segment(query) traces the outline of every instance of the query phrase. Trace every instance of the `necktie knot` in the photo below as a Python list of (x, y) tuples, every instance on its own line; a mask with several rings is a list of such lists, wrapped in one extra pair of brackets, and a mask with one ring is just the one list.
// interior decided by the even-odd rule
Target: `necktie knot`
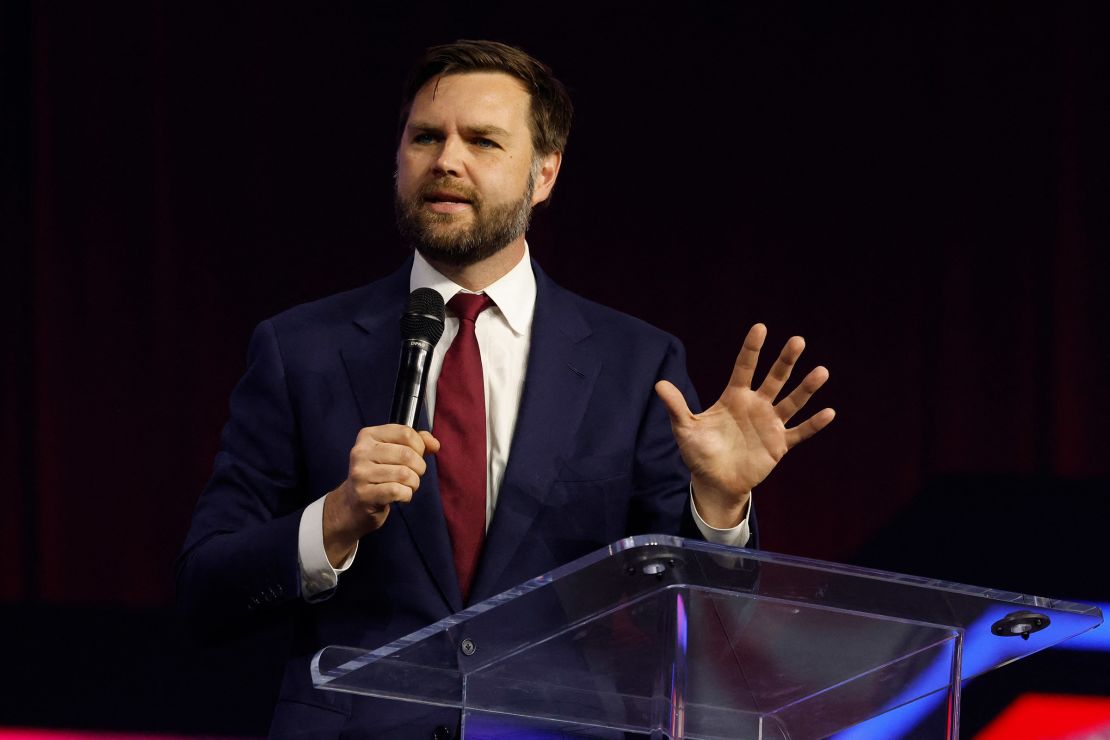
[(487, 308), (493, 305), (493, 301), (485, 294), (473, 294), (459, 292), (446, 304), (461, 321), (475, 322), (479, 314)]

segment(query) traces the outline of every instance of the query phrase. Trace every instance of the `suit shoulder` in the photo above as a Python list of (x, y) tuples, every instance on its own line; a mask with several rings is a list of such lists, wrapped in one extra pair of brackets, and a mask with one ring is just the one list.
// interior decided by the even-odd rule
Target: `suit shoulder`
[(396, 308), (398, 318), (404, 309), (408, 283), (408, 270), (403, 268), (392, 274), (360, 287), (334, 294), (291, 307), (267, 319), (279, 335), (292, 336), (308, 333), (326, 332), (339, 329), (347, 330), (356, 318)]
[(321, 326), (344, 320), (349, 321), (361, 305), (365, 305), (366, 301), (372, 294), (376, 283), (367, 285), (320, 298), (290, 307), (267, 319), (280, 330), (290, 330), (300, 326)]
[(641, 319), (616, 309), (586, 298), (552, 283), (553, 289), (559, 291), (565, 300), (574, 305), (579, 311), (593, 332), (604, 335), (621, 336), (639, 342), (670, 344), (681, 344), (680, 340), (673, 335)]

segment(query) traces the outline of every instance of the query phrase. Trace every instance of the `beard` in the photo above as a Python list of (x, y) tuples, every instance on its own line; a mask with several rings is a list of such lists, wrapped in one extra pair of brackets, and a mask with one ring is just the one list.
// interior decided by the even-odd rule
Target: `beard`
[[(477, 192), (448, 177), (442, 177), (425, 184), (413, 195), (406, 198), (395, 192), (395, 213), (397, 226), (403, 240), (431, 261), (462, 267), (472, 265), (496, 254), (525, 233), (530, 221), (537, 168), (532, 167), (523, 196), (515, 202), (491, 205), (483, 202)], [(453, 225), (461, 214), (446, 214), (430, 212), (424, 208), (425, 196), (444, 189), (458, 194), (470, 203), (473, 217), (469, 226)]]

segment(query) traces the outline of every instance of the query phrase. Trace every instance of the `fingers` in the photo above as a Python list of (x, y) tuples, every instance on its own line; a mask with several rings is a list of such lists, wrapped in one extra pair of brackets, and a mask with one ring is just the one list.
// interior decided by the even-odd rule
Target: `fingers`
[(410, 427), (398, 424), (388, 424), (374, 427), (366, 427), (360, 430), (356, 438), (356, 447), (361, 443), (377, 442), (404, 445), (411, 448), (419, 455), (424, 454), (425, 438), (418, 432)]
[(751, 328), (746, 336), (741, 350), (737, 357), (730, 380), (729, 385), (750, 388), (758, 360), (759, 354), (765, 340), (767, 332), (766, 326), (761, 323), (757, 323)]
[(788, 449), (813, 436), (831, 423), (835, 416), (835, 411), (831, 408), (826, 408), (814, 415), (804, 422), (786, 431), (786, 441)]
[(757, 391), (768, 399), (772, 401), (777, 397), (788, 380), (797, 361), (805, 347), (805, 343), (803, 337), (795, 336), (788, 340)]
[(366, 516), (375, 517), (380, 514), (393, 503), (411, 503), (415, 488), (399, 482), (391, 481), (379, 483), (374, 483), (351, 477), (348, 481), (355, 496), (354, 505), (360, 510), (359, 519)]
[(360, 435), (351, 451), (350, 462), (352, 469), (356, 464), (369, 465), (377, 464), (409, 467), (417, 475), (424, 475), (427, 466), (422, 456), (425, 446), (424, 441), (414, 432), (414, 437), (418, 443), (418, 447), (405, 444), (384, 441), (372, 435)]
[(820, 389), (829, 378), (829, 371), (822, 366), (818, 366), (809, 372), (799, 385), (787, 396), (778, 403), (775, 407), (776, 412), (781, 421), (785, 424), (806, 404), (816, 391)]
[(673, 425), (679, 425), (692, 416), (683, 394), (669, 381), (663, 380), (656, 383), (655, 390), (667, 410)]
[(391, 424), (361, 429), (350, 454), (348, 480), (361, 501), (374, 507), (379, 507), (395, 501), (408, 502), (420, 485), (421, 477), (428, 471), (423, 455), (427, 451), (434, 452), (439, 450), (439, 442), (428, 432), (418, 432), (406, 426)]
[(414, 490), (420, 486), (420, 475), (411, 468), (404, 465), (393, 465), (377, 463), (366, 461), (360, 461), (351, 466), (349, 477), (357, 484), (361, 485), (370, 484), (380, 484), (396, 482)]

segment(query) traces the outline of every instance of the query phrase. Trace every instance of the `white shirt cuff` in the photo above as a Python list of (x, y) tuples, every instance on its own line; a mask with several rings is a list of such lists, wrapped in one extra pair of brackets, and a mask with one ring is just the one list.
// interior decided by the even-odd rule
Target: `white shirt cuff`
[(306, 601), (313, 602), (327, 600), (338, 583), (339, 575), (349, 569), (357, 553), (358, 545), (337, 569), (332, 567), (326, 553), (323, 538), (323, 514), (325, 495), (305, 508), (300, 521), (298, 536), (298, 555), (301, 573), (302, 594)]
[[(735, 547), (745, 547), (750, 537), (749, 519), (748, 515), (735, 527), (724, 529), (712, 527), (703, 520), (697, 509), (691, 488), (690, 497), (691, 509), (695, 523), (705, 540), (712, 543)], [(748, 511), (750, 516), (752, 503), (749, 499)]]

